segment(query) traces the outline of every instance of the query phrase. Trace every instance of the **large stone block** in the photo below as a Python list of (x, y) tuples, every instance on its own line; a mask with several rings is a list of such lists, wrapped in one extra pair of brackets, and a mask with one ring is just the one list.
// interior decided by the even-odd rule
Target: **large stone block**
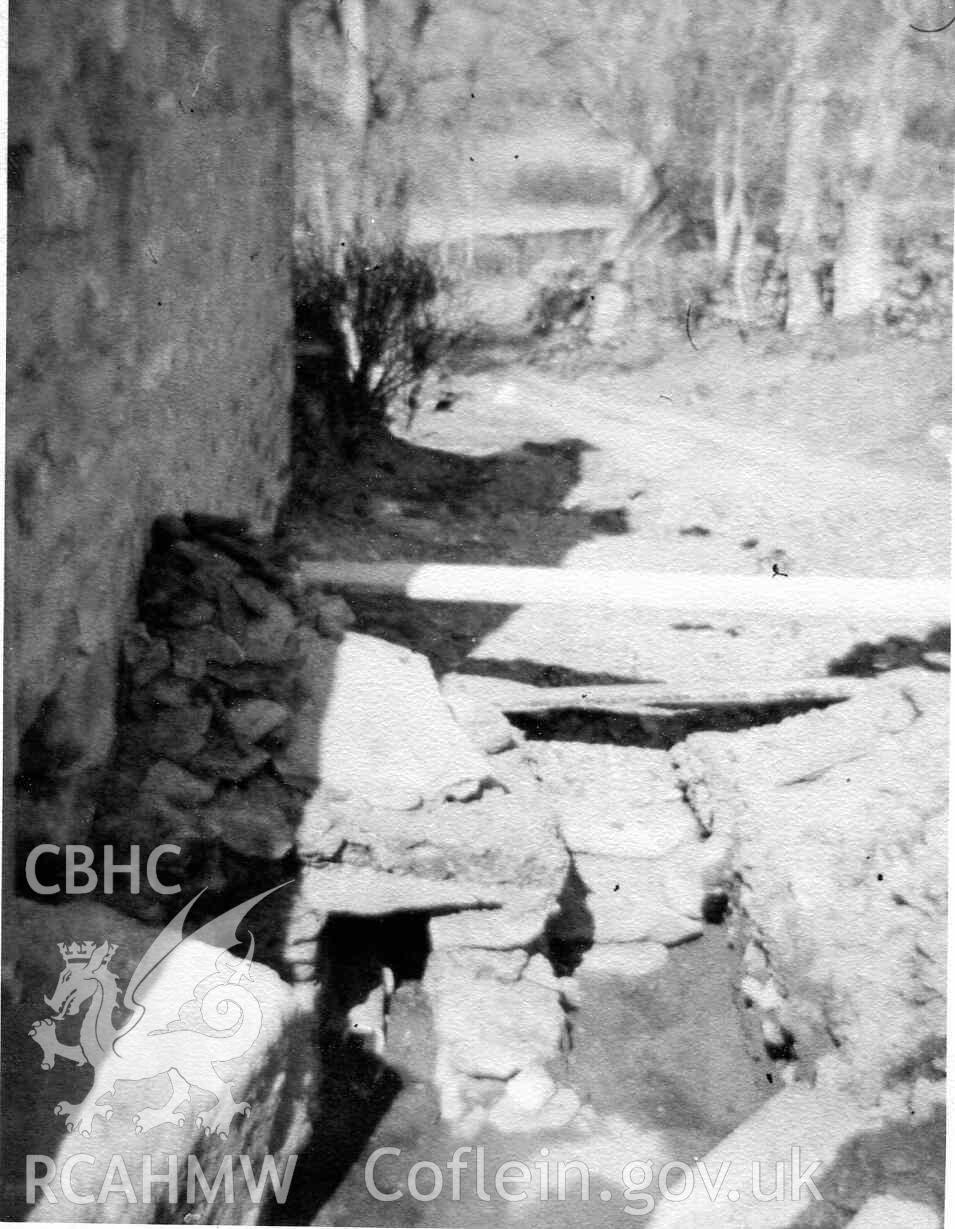
[[(139, 1022), (111, 1048), (105, 1045), (122, 1017), (99, 1010), (99, 996), (120, 1000), (159, 932), (93, 901), (74, 902), (58, 907), (20, 903), (16, 922), (25, 942), (5, 970), (5, 1054), (14, 1059), (16, 1075), (5, 1087), (5, 1214), (44, 1221), (145, 1222), (191, 1219), (229, 1223), (255, 1223), (268, 1205), (268, 1179), (257, 1198), (255, 1189), (271, 1163), (279, 1179), (294, 1178), (297, 1159), (309, 1143), (317, 1080), (313, 987), (292, 988), (264, 965), (243, 962), (247, 941), (227, 955), (228, 935), (221, 946), (190, 936), (171, 950), (152, 976), (141, 982), (136, 998), (147, 1009), (140, 1022), (150, 1035), (137, 1041)], [(55, 1007), (61, 973), (73, 993), (60, 1020)], [(217, 1198), (207, 1198), (196, 1172), (211, 1186), (224, 1164), (227, 1172)], [(59, 953), (56, 942), (88, 944), (86, 959)], [(46, 1187), (26, 1184), (32, 1154), (35, 1176), (48, 1179)], [(79, 1065), (68, 1055), (78, 1039), (85, 1062)], [(255, 907), (238, 926), (256, 929)]]

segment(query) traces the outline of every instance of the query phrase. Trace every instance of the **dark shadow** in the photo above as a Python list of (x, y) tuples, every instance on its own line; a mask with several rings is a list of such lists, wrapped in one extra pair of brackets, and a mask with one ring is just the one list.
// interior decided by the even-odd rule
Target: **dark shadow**
[(693, 733), (704, 731), (734, 732), (764, 725), (775, 725), (785, 718), (841, 701), (806, 700), (757, 707), (729, 706), (723, 709), (709, 707), (705, 710), (665, 710), (653, 715), (619, 714), (569, 708), (538, 714), (509, 713), (508, 719), (532, 740), (604, 743), (667, 750)]
[(579, 687), (634, 683), (662, 683), (662, 679), (646, 677), (622, 676), (604, 672), (587, 672), (560, 665), (542, 663), (520, 658), (506, 660), (486, 657), (468, 659), (461, 664), (457, 672), (464, 675), (491, 677), (542, 687)]
[[(367, 437), (358, 456), (348, 462), (320, 463), (293, 491), (281, 521), (281, 541), (303, 557), (341, 558), (357, 562), (397, 560), (479, 564), (557, 566), (575, 546), (596, 536), (621, 533), (621, 509), (564, 508), (565, 499), (582, 478), (581, 457), (593, 447), (577, 437), (544, 444), (527, 440), (522, 446), (490, 456), (471, 456), (420, 447), (382, 431)], [(484, 671), (482, 664), (468, 660), (471, 651), (519, 607), (503, 604), (420, 602), (400, 595), (347, 594), (357, 620), (356, 629), (424, 652), (439, 675), (455, 670)], [(548, 668), (548, 663), (530, 664), (522, 682)], [(601, 681), (639, 681), (615, 676), (601, 676)]]
[(557, 977), (568, 977), (574, 974), (589, 949), (594, 945), (595, 925), (593, 915), (586, 902), (588, 890), (571, 855), (568, 871), (557, 900), (558, 908), (548, 919), (542, 940), (541, 949), (548, 959)]
[(842, 656), (831, 660), (826, 671), (832, 676), (874, 677), (887, 671), (913, 666), (945, 671), (947, 666), (934, 664), (923, 657), (927, 653), (950, 653), (950, 625), (937, 625), (921, 640), (908, 636), (890, 636), (878, 642), (861, 642), (855, 645)]
[[(813, 1175), (822, 1198), (822, 1203), (812, 1203), (792, 1224), (792, 1229), (818, 1229), (819, 1225), (844, 1224), (871, 1196), (886, 1195), (934, 1207), (942, 1215), (944, 1203), (946, 1128), (944, 1104), (940, 1104), (924, 1122), (893, 1120), (881, 1128), (860, 1133), (844, 1144), (822, 1175)], [(844, 1213), (842, 1219), (820, 1220), (819, 1211), (824, 1208)]]
[[(406, 983), (417, 983), (422, 978), (430, 951), (428, 913), (401, 912), (379, 917), (331, 916), (325, 925), (320, 941), (322, 990), (318, 1023), (314, 1044), (320, 1057), (321, 1075), (310, 1142), (299, 1157), (288, 1197), (283, 1205), (272, 1200), (259, 1217), (262, 1224), (290, 1225), (311, 1223), (362, 1155), (369, 1139), (406, 1085), (402, 1074), (378, 1055), (368, 1037), (356, 1033), (348, 1012), (376, 994), (381, 995), (382, 1025), (384, 1029), (392, 996)], [(389, 976), (387, 991), (383, 992), (383, 977)]]

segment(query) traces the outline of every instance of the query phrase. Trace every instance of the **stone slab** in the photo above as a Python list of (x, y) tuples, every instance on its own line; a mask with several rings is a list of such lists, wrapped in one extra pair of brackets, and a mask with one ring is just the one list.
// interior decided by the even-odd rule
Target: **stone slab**
[(443, 800), (470, 783), (491, 782), (494, 776), (486, 759), (477, 752), (455, 721), (441, 695), (426, 657), (373, 637), (350, 632), (344, 636), (335, 659), (334, 683), (323, 718), (319, 756), (321, 780), (372, 803), (385, 806), (393, 799)]
[(899, 1199), (889, 1195), (880, 1195), (869, 1199), (845, 1229), (941, 1229), (942, 1221), (936, 1210), (929, 1205), (908, 1200)]
[(433, 880), (410, 875), (391, 874), (360, 867), (328, 864), (324, 866), (303, 868), (300, 878), (299, 898), (302, 910), (311, 910), (318, 916), (336, 913), (360, 916), (374, 916), (409, 910), (420, 911), (443, 909), (499, 909), (508, 903), (509, 893), (506, 886), (484, 884), (467, 880)]
[(679, 913), (671, 904), (671, 895), (662, 866), (657, 860), (622, 860), (583, 855), (574, 860), (580, 876), (589, 891), (585, 903), (593, 918), (595, 943), (616, 943), (649, 940), (671, 945), (685, 941), (702, 933), (700, 921)]
[[(691, 1195), (680, 1203), (662, 1199), (653, 1218), (654, 1229), (785, 1229), (816, 1202), (811, 1186), (798, 1180), (815, 1164), (808, 1176), (817, 1183), (828, 1165), (834, 1161), (841, 1147), (866, 1125), (866, 1117), (850, 1099), (835, 1092), (796, 1086), (777, 1094), (709, 1152), (698, 1164), (705, 1166), (714, 1188), (723, 1166), (725, 1175), (714, 1198), (696, 1172)], [(757, 1165), (763, 1191), (774, 1188), (777, 1164), (781, 1165), (785, 1183), (784, 1198), (767, 1201), (758, 1199), (753, 1176)]]

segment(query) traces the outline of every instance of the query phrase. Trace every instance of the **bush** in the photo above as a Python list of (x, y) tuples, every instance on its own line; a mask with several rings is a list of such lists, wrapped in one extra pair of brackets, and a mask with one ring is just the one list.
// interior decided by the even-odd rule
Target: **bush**
[[(391, 402), (412, 390), (442, 350), (442, 332), (433, 306), (441, 284), (431, 261), (398, 244), (376, 250), (357, 242), (347, 246), (338, 264), (325, 256), (314, 256), (298, 271), (296, 283), (296, 333), (300, 353), (317, 360), (321, 376), (332, 396), (345, 403), (338, 407), (338, 417), (353, 434), (384, 422)], [(310, 370), (308, 360), (299, 369)]]

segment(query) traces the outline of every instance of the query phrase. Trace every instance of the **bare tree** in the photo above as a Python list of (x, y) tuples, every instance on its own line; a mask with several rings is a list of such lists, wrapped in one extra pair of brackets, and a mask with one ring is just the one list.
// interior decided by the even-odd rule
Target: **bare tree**
[(792, 54), (788, 83), (790, 98), (785, 168), (784, 205), (779, 224), (780, 246), (788, 281), (787, 330), (794, 332), (806, 330), (822, 320), (823, 307), (818, 280), (818, 269), (821, 261), (819, 215), (823, 173), (822, 146), (827, 104), (831, 86), (824, 72), (823, 59), (829, 33), (824, 7), (813, 0), (797, 0), (788, 9), (791, 24)]
[(878, 303), (883, 293), (883, 222), (887, 190), (893, 176), (897, 151), (905, 119), (907, 86), (912, 66), (903, 51), (908, 29), (903, 21), (890, 15), (890, 19), (874, 40), (866, 69), (854, 79), (849, 78), (843, 86), (844, 111), (854, 118), (846, 132), (839, 176), (843, 229), (834, 267), (834, 314), (839, 318), (856, 317), (871, 311)]

